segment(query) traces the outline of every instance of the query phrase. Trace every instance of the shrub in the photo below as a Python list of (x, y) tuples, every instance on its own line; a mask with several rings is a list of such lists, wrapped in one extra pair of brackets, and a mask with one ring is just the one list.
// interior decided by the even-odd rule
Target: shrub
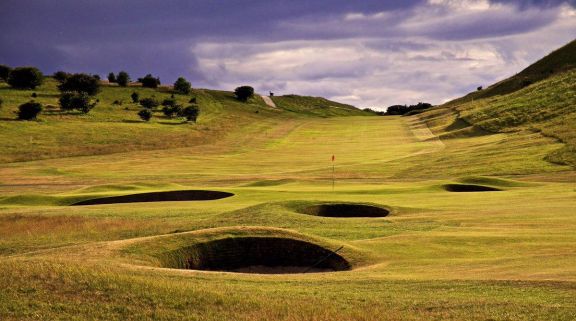
[(7, 81), (10, 73), (11, 72), (11, 68), (8, 66), (4, 65), (0, 65), (0, 79)]
[(159, 78), (154, 78), (151, 74), (147, 74), (145, 77), (137, 79), (139, 80), (137, 81), (141, 83), (143, 87), (150, 88), (156, 88), (161, 84)]
[(33, 67), (19, 67), (12, 70), (9, 75), (7, 83), (14, 88), (21, 89), (34, 89), (42, 84), (43, 80), (43, 76), (41, 72), (37, 68)]
[(0, 97), (0, 109), (2, 107), (3, 101)]
[(196, 97), (192, 97), (189, 101), (189, 103), (191, 103), (196, 104), (197, 102), (197, 98)]
[(167, 106), (172, 107), (176, 105), (177, 105), (177, 103), (176, 99), (172, 98), (167, 98), (169, 99), (164, 99), (162, 103), (162, 106)]
[(96, 80), (100, 81), (101, 79), (100, 75), (97, 74), (93, 74), (92, 77), (94, 77)]
[(116, 100), (111, 104), (116, 105), (121, 105), (124, 103), (120, 100)]
[(127, 72), (123, 71), (121, 71), (118, 74), (117, 78), (116, 76), (116, 81), (120, 87), (126, 87), (128, 84), (130, 80), (130, 78)]
[(110, 72), (107, 77), (108, 81), (111, 83), (115, 83), (117, 82), (116, 75), (112, 72)]
[(191, 83), (186, 80), (185, 78), (181, 77), (179, 77), (174, 84), (174, 91), (181, 94), (189, 94), (191, 90)]
[(53, 74), (53, 78), (59, 82), (62, 83), (69, 77), (70, 77), (70, 74), (63, 71), (58, 71)]
[(37, 97), (37, 93), (35, 92), (34, 91), (31, 95), (31, 97), (36, 98)]
[(181, 115), (183, 110), (182, 111), (182, 106), (175, 104), (177, 105), (169, 106), (164, 106), (162, 110), (165, 116), (172, 118), (173, 117), (176, 115)]
[(86, 114), (97, 105), (97, 101), (92, 103), (89, 95), (85, 93), (69, 93), (71, 92), (62, 94), (59, 100), (61, 110), (69, 111), (74, 110), (78, 110)]
[(148, 109), (143, 109), (138, 112), (138, 116), (143, 120), (145, 121), (149, 121), (152, 117), (152, 112)]
[(18, 117), (18, 119), (23, 120), (35, 120), (42, 110), (42, 106), (41, 104), (34, 101), (30, 101), (19, 106)]
[(98, 79), (90, 75), (79, 73), (81, 74), (74, 74), (68, 77), (62, 84), (58, 86), (59, 90), (63, 92), (71, 92), (84, 93), (91, 96), (96, 95), (100, 89), (100, 85)]
[(181, 111), (181, 116), (185, 117), (187, 121), (197, 122), (196, 121), (199, 114), (199, 110), (197, 106), (192, 105), (185, 108)]
[(254, 95), (254, 88), (250, 86), (240, 86), (242, 87), (237, 87), (234, 92), (238, 100), (245, 102)]
[(144, 98), (139, 101), (139, 102), (142, 107), (149, 109), (155, 108), (155, 107), (159, 106), (159, 102), (154, 98)]
[(477, 91), (479, 91), (483, 90), (483, 86), (479, 86), (478, 88), (477, 86)]
[(132, 102), (134, 103), (138, 103), (139, 101), (139, 94), (137, 92), (133, 92), (131, 95)]

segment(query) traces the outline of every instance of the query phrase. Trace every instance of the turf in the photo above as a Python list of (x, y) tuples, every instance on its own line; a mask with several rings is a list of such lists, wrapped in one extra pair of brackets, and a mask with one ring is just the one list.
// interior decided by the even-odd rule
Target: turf
[[(515, 92), (455, 106), (450, 104), (410, 117), (379, 117), (322, 99), (291, 96), (273, 98), (279, 108), (270, 108), (257, 98), (248, 103), (238, 103), (228, 91), (195, 90), (202, 113), (197, 125), (157, 116), (148, 124), (136, 119), (137, 106), (128, 102), (132, 89), (144, 96), (169, 97), (167, 90), (107, 87), (99, 94), (101, 105), (88, 115), (44, 113), (37, 122), (12, 121), (16, 105), (29, 99), (31, 92), (0, 88), (5, 103), (1, 112), (0, 227), (0, 320), (139, 320), (146, 319), (169, 320), (573, 320), (576, 316), (576, 223), (574, 205), (576, 172), (570, 162), (553, 160), (555, 153), (571, 158), (571, 109), (575, 72), (562, 72)], [(352, 270), (329, 273), (269, 275), (168, 269), (166, 262), (179, 262), (179, 252), (191, 245), (226, 237), (286, 237), (311, 242), (331, 250), (344, 246), (341, 254), (352, 266)], [(235, 196), (219, 200), (68, 206), (80, 200), (140, 193), (196, 189), (230, 192)], [(326, 217), (302, 213), (320, 204), (352, 204), (378, 205), (391, 213), (385, 217)], [(444, 189), (447, 184), (482, 185), (501, 190), (497, 192), (452, 193)], [(55, 104), (55, 82), (49, 81), (37, 91), (43, 104)], [(500, 125), (502, 113), (514, 115)], [(543, 106), (541, 117), (533, 112), (536, 106)], [(190, 96), (177, 96), (185, 104)], [(123, 98), (122, 106), (111, 103)]]

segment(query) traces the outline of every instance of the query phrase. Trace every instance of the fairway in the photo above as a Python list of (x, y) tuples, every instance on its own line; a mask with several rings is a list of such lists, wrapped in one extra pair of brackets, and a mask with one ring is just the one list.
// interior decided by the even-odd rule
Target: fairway
[[(213, 144), (100, 155), (68, 157), (0, 164), (0, 253), (4, 256), (0, 266), (0, 315), (5, 319), (67, 319), (77, 315), (98, 319), (259, 320), (401, 320), (421, 319), (568, 320), (576, 317), (576, 235), (574, 173), (569, 166), (554, 165), (544, 160), (546, 153), (562, 145), (531, 133), (505, 133), (446, 139), (438, 138), (418, 116), (406, 117), (351, 116), (329, 118), (297, 117), (286, 120), (271, 117), (264, 128), (260, 122), (238, 127)], [(226, 239), (264, 237), (316, 244), (341, 256), (351, 267), (338, 272), (266, 274), (189, 270), (179, 263), (198, 244), (212, 244), (216, 248), (204, 256), (224, 255)], [(76, 202), (105, 197), (175, 190), (207, 190), (233, 193), (231, 197), (214, 200), (72, 206)], [(384, 217), (332, 217), (320, 215), (319, 206), (333, 203), (370, 205), (387, 209)], [(453, 185), (486, 187), (497, 191), (454, 192)], [(500, 165), (478, 157), (490, 154), (499, 158)]]

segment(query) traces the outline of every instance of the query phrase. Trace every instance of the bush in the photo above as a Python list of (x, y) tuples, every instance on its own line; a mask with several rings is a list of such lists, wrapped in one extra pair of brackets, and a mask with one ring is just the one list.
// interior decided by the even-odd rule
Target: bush
[(177, 105), (177, 103), (176, 99), (172, 98), (167, 98), (169, 99), (164, 99), (162, 103), (162, 106), (168, 107), (172, 107), (176, 105)]
[(182, 112), (182, 106), (178, 105), (175, 99), (171, 98), (169, 99), (165, 99), (162, 104), (164, 106), (162, 110), (165, 116), (172, 118), (175, 115), (180, 115)]
[(187, 120), (188, 121), (196, 122), (197, 118), (199, 114), (199, 110), (197, 106), (192, 105), (183, 109), (181, 113), (181, 116), (185, 117)]
[(112, 72), (110, 72), (107, 77), (108, 81), (111, 83), (115, 83), (117, 82), (116, 75)]
[(32, 98), (37, 98), (37, 93), (35, 92), (34, 91), (31, 95)]
[(53, 74), (53, 78), (59, 82), (62, 83), (69, 77), (70, 77), (70, 74), (63, 71), (58, 71)]
[(137, 81), (141, 83), (143, 87), (150, 88), (156, 88), (161, 84), (159, 78), (154, 78), (151, 74), (147, 74), (145, 77), (137, 79), (139, 80)]
[(196, 97), (192, 97), (189, 101), (189, 103), (191, 103), (196, 104), (197, 102), (197, 98)]
[(134, 103), (138, 103), (139, 101), (139, 94), (137, 92), (133, 92), (131, 95), (132, 102)]
[(238, 100), (245, 102), (250, 98), (254, 96), (254, 88), (250, 86), (240, 86), (242, 87), (237, 87), (234, 92)]
[(143, 109), (138, 112), (138, 116), (143, 120), (145, 121), (149, 121), (152, 117), (152, 112), (148, 109)]
[(4, 65), (0, 65), (0, 79), (7, 81), (10, 73), (11, 72), (11, 68), (8, 66)]
[(21, 89), (34, 89), (42, 84), (43, 80), (43, 76), (41, 72), (37, 68), (33, 67), (19, 67), (12, 70), (9, 75), (7, 83), (14, 88)]
[(116, 81), (120, 87), (126, 87), (130, 81), (130, 78), (127, 72), (123, 71), (120, 71), (118, 74), (117, 78), (116, 76)]
[(65, 93), (61, 95), (59, 101), (61, 109), (67, 111), (77, 110), (83, 113), (87, 113), (97, 105), (97, 101), (92, 103), (89, 95), (85, 93)]
[(41, 104), (34, 101), (30, 101), (19, 106), (18, 117), (18, 119), (23, 120), (35, 120), (42, 110), (42, 106)]
[(88, 95), (92, 96), (97, 94), (100, 88), (99, 80), (94, 77), (90, 75), (79, 73), (81, 74), (74, 74), (68, 77), (62, 84), (58, 86), (59, 90), (63, 92), (71, 92), (84, 93)]
[(96, 80), (100, 81), (101, 79), (100, 75), (97, 74), (93, 74), (92, 77), (94, 77)]
[(0, 109), (2, 107), (3, 101), (0, 97)]
[(154, 98), (144, 98), (139, 101), (140, 105), (145, 108), (150, 109), (154, 108), (158, 106), (159, 106), (159, 102)]
[(180, 94), (189, 94), (191, 90), (191, 83), (186, 80), (185, 78), (181, 77), (179, 77), (174, 84), (174, 91)]

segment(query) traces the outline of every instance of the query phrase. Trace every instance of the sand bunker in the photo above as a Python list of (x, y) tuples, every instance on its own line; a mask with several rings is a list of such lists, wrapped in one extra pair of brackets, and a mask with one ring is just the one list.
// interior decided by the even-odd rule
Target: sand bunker
[(351, 270), (351, 265), (341, 256), (333, 251), (312, 243), (294, 239), (275, 237), (234, 237), (200, 243), (187, 248), (182, 249), (170, 254), (171, 260), (167, 260), (164, 267), (199, 270), (220, 271), (247, 273), (278, 274), (297, 273), (329, 272)]
[(445, 190), (452, 192), (483, 192), (496, 191), (500, 191), (502, 190), (497, 188), (486, 186), (481, 185), (463, 184), (447, 184), (443, 186)]
[(175, 191), (153, 192), (116, 196), (99, 198), (86, 200), (71, 204), (75, 206), (80, 205), (92, 205), (109, 204), (124, 203), (147, 202), (183, 201), (196, 201), (215, 200), (233, 196), (234, 194), (226, 192), (202, 190), (184, 190), (180, 191)]
[(381, 207), (361, 204), (320, 204), (304, 208), (300, 213), (306, 214), (327, 217), (342, 217), (340, 218), (349, 217), (385, 217), (390, 214), (389, 210)]

